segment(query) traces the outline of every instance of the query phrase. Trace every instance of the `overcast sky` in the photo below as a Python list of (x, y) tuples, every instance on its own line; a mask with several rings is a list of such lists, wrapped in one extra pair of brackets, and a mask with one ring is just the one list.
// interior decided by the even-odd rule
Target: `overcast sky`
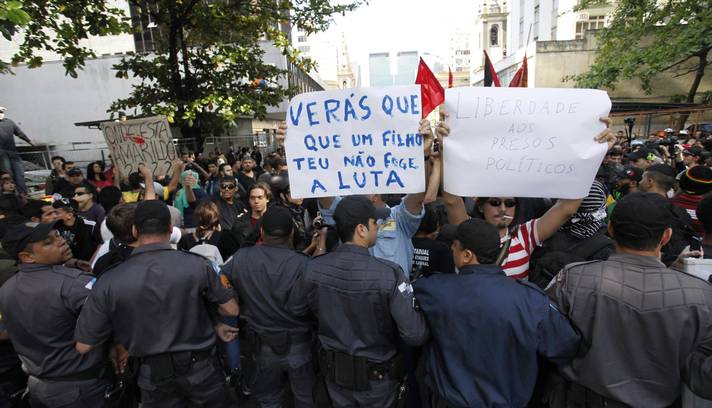
[(340, 39), (341, 32), (345, 33), (351, 59), (361, 64), (362, 67), (367, 64), (368, 53), (388, 51), (413, 51), (426, 52), (440, 56), (446, 60), (448, 56), (448, 40), (451, 30), (457, 27), (467, 27), (472, 28), (480, 0), (370, 0), (368, 4), (343, 17), (338, 16), (328, 32), (329, 36), (335, 36)]

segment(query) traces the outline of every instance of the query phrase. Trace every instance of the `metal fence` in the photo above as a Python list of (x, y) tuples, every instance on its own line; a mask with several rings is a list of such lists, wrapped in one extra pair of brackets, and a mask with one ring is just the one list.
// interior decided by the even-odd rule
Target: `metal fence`
[[(99, 159), (108, 163), (110, 154), (109, 148), (104, 141), (88, 141), (67, 144), (32, 146), (18, 146), (19, 155), (23, 160), (31, 163), (42, 169), (52, 169), (51, 157), (60, 156), (76, 163), (78, 167), (85, 169), (88, 164)], [(231, 146), (237, 151), (242, 147), (246, 147), (252, 150), (259, 150), (265, 156), (279, 147), (273, 132), (260, 132), (252, 134), (222, 136), (218, 137), (211, 136), (204, 139), (202, 151), (206, 157), (217, 148), (223, 153), (227, 152)], [(195, 138), (181, 138), (172, 140), (179, 155), (185, 151), (197, 152), (198, 142)]]

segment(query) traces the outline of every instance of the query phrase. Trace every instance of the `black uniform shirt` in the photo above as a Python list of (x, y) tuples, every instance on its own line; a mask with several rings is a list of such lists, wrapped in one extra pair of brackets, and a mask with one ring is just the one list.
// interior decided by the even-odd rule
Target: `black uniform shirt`
[(414, 300), (411, 285), (405, 281), (405, 276), (398, 264), (371, 256), (368, 249), (350, 244), (343, 244), (336, 251), (315, 258), (309, 263), (305, 276), (290, 297), (289, 308), (297, 314), (307, 312), (300, 302), (292, 302), (307, 296), (308, 308), (317, 315), (319, 339), (323, 347), (380, 362), (389, 360), (396, 355), (396, 346), (399, 335), (405, 343), (415, 346), (423, 344), (428, 339), (428, 329), (422, 314), (414, 309)]
[(103, 349), (96, 349), (85, 355), (80, 355), (75, 349), (73, 334), (79, 313), (92, 288), (95, 278), (91, 275), (79, 270), (58, 265), (20, 264), (18, 273), (8, 280), (0, 289), (0, 311), (14, 347), (31, 375), (41, 378), (58, 378), (77, 375), (95, 369), (103, 365), (105, 354)]
[(131, 356), (142, 357), (164, 353), (207, 349), (214, 345), (216, 337), (205, 301), (220, 304), (228, 302), (233, 296), (232, 290), (222, 287), (218, 276), (206, 259), (196, 254), (173, 250), (168, 244), (158, 243), (137, 247), (126, 261), (106, 271), (97, 282), (78, 320), (75, 335), (77, 341), (91, 345), (103, 344), (114, 332), (114, 338), (128, 349)]
[[(283, 246), (259, 245), (240, 249), (222, 269), (222, 273), (226, 275), (232, 285), (238, 293), (241, 305), (241, 314), (249, 323), (252, 328), (260, 334), (287, 331), (291, 333), (309, 333), (309, 326), (307, 320), (287, 311), (285, 307), (297, 280), (302, 278), (309, 257)], [(305, 303), (307, 298), (294, 299), (295, 303)]]

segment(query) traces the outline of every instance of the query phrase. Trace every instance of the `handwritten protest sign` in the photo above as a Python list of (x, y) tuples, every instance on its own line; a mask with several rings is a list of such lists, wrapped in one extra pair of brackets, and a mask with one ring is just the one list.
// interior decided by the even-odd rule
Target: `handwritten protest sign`
[(586, 89), (554, 89), (465, 87), (448, 89), (446, 95), (445, 108), (449, 114), (450, 136), (444, 140), (444, 189), (459, 196), (498, 196), (576, 198), (585, 197), (607, 149), (607, 145), (597, 143), (592, 139), (606, 127), (598, 118), (609, 115), (611, 104), (606, 92)]
[(392, 87), (336, 90), (301, 94), (292, 99), (287, 114), (288, 135), (285, 141), (285, 152), (288, 158), (291, 196), (299, 198), (384, 193), (402, 193), (421, 192), (425, 190), (423, 147), (423, 138), (418, 132), (421, 109), (419, 85)]
[(100, 125), (111, 154), (113, 162), (124, 176), (137, 171), (139, 164), (145, 164), (154, 176), (170, 174), (173, 160), (177, 158), (176, 150), (173, 144), (170, 128), (165, 117), (161, 116), (127, 120), (122, 122), (105, 122)]

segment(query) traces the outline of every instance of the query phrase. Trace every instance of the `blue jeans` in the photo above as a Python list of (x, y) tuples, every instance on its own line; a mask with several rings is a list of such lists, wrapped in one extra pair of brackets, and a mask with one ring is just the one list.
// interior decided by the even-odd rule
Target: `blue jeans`
[(24, 170), (21, 159), (16, 152), (6, 151), (0, 151), (0, 170), (8, 172), (12, 176), (19, 191), (23, 193), (27, 193), (27, 188), (25, 183)]

